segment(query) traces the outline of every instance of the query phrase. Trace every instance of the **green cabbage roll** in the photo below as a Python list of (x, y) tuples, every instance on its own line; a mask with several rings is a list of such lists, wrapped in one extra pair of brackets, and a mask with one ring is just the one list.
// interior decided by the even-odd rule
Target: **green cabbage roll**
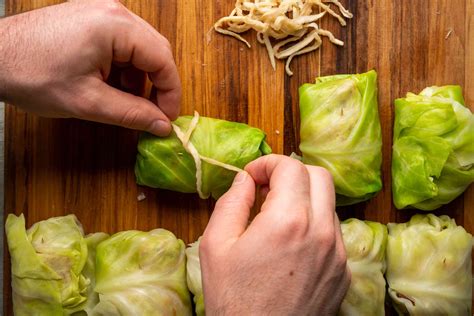
[(457, 86), (427, 87), (418, 95), (408, 93), (406, 97), (395, 100), (395, 120), (393, 140), (392, 170), (393, 198), (395, 206), (400, 210), (407, 207), (430, 211), (450, 202), (463, 193), (474, 180), (474, 116), (464, 104), (461, 88)]
[(100, 232), (87, 235), (85, 239), (87, 244), (88, 252), (87, 260), (83, 272), (84, 276), (89, 280), (89, 285), (87, 291), (87, 299), (84, 307), (84, 311), (79, 313), (74, 314), (74, 316), (80, 316), (91, 315), (93, 308), (98, 304), (99, 300), (98, 293), (94, 292), (95, 284), (95, 278), (96, 256), (96, 249), (98, 245), (109, 237), (109, 235), (105, 233)]
[(373, 70), (363, 74), (349, 75), (337, 75), (318, 78), (315, 84), (305, 84), (299, 88), (301, 125), (300, 132), (302, 159), (302, 163), (324, 167), (331, 173), (334, 179), (337, 198), (337, 205), (349, 205), (368, 200), (381, 190), (382, 135), (378, 112), (377, 93), (377, 74)]
[(188, 288), (193, 295), (194, 296), (195, 312), (197, 316), (205, 316), (205, 308), (203, 291), (202, 286), (201, 266), (200, 265), (199, 251), (200, 237), (198, 240), (190, 245), (186, 249), (186, 255), (187, 261), (186, 265), (187, 279), (187, 284)]
[(52, 218), (36, 223), (26, 231), (25, 220), (23, 214), (18, 217), (10, 213), (7, 218), (5, 228), (11, 260), (13, 312), (17, 316), (27, 316), (36, 315), (55, 316), (70, 315), (83, 310), (87, 299), (88, 288), (90, 281), (83, 273), (88, 256), (88, 250), (82, 227), (74, 215)]
[(387, 247), (387, 267), (386, 278), (389, 285), (388, 292), (399, 315), (471, 315), (472, 303), (472, 276), (471, 272), (472, 262), (471, 255), (473, 243), (471, 234), (467, 233), (463, 227), (456, 225), (455, 221), (447, 216), (438, 217), (432, 214), (413, 216), (409, 222), (400, 224), (387, 224), (389, 232)]
[[(263, 155), (271, 153), (271, 149), (265, 141), (265, 134), (259, 129), (251, 127), (245, 124), (210, 118), (200, 117), (182, 116), (173, 122), (174, 130), (169, 137), (161, 138), (144, 133), (140, 137), (138, 145), (138, 153), (135, 168), (136, 179), (138, 184), (156, 188), (166, 189), (186, 193), (199, 193), (202, 198), (207, 198), (211, 195), (216, 199), (228, 190), (237, 171), (245, 167), (245, 165)], [(201, 158), (197, 158), (191, 154), (176, 132), (189, 135), (189, 142), (195, 149)], [(188, 133), (191, 125), (192, 134)]]
[(96, 266), (95, 270), (96, 278), (95, 290), (99, 295), (99, 302), (92, 311), (92, 316), (137, 315), (143, 316), (176, 315), (192, 315), (192, 307), (186, 283), (186, 268), (185, 245), (170, 232), (163, 229), (156, 229), (149, 232), (133, 231), (126, 231), (115, 234), (98, 245), (96, 251)]
[(350, 286), (340, 308), (339, 315), (360, 316), (370, 315), (372, 316), (385, 315), (384, 304), (385, 300), (386, 284), (384, 277), (385, 267), (385, 254), (387, 239), (387, 229), (385, 225), (379, 223), (354, 219), (349, 219), (341, 223), (341, 228), (345, 247), (347, 255), (347, 264), (352, 274)]

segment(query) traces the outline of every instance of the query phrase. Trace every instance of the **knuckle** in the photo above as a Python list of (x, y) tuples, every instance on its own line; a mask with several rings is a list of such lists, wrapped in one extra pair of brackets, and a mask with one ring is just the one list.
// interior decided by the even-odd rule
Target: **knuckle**
[(264, 157), (273, 163), (270, 164), (275, 165), (280, 164), (286, 168), (291, 169), (300, 170), (298, 171), (303, 171), (304, 168), (304, 164), (298, 160), (291, 158), (287, 156), (276, 154), (271, 154)]
[(102, 9), (103, 13), (109, 16), (122, 16), (126, 11), (125, 7), (117, 0), (110, 0), (112, 1), (107, 1), (101, 2), (101, 4), (100, 8)]
[(335, 251), (336, 245), (336, 240), (335, 235), (332, 229), (328, 228), (326, 228), (326, 229), (318, 231), (316, 237), (318, 248), (323, 250), (327, 252), (328, 253)]
[(140, 120), (141, 114), (140, 110), (137, 106), (133, 106), (126, 110), (119, 123), (122, 126), (129, 128), (137, 126)]
[(249, 208), (252, 207), (254, 200), (254, 195), (249, 193), (246, 188), (241, 186), (240, 183), (235, 183), (233, 182), (229, 190), (225, 193), (217, 200), (215, 205), (215, 209), (222, 209), (237, 210), (244, 206)]
[(347, 269), (347, 265), (346, 265), (346, 269), (344, 275), (344, 279), (346, 288), (348, 288), (350, 286), (352, 278), (352, 274), (350, 269), (348, 267)]
[(308, 226), (307, 223), (307, 219), (303, 216), (290, 216), (288, 220), (287, 225), (287, 229), (292, 232), (294, 233), (305, 234), (307, 230)]
[[(110, 0), (106, 1), (97, 1), (88, 7), (89, 12), (89, 17), (91, 20), (91, 25), (100, 31), (103, 37), (109, 34), (109, 30), (113, 30), (117, 32), (122, 32), (130, 23), (131, 17), (126, 7), (121, 4), (120, 1), (114, 0)], [(95, 32), (89, 32), (92, 34)]]
[(164, 48), (161, 53), (165, 62), (161, 66), (161, 75), (167, 78), (169, 78), (176, 71), (173, 54), (170, 48)]
[(235, 206), (235, 204), (239, 202), (239, 200), (237, 197), (229, 195), (230, 194), (226, 194), (217, 200), (217, 201), (215, 205), (215, 209), (227, 209), (231, 208)]
[(309, 229), (309, 225), (308, 214), (307, 209), (302, 211), (296, 211), (290, 215), (286, 214), (282, 214), (277, 220), (277, 224), (279, 227), (279, 231), (285, 238), (292, 239), (299, 239), (304, 238), (307, 234)]
[(228, 201), (233, 198), (231, 196), (230, 198), (228, 192), (227, 192), (219, 198), (216, 202), (214, 208), (215, 209), (220, 209), (227, 206), (230, 202)]
[(213, 251), (212, 252), (213, 247), (212, 246), (212, 242), (208, 235), (204, 235), (201, 239), (199, 246), (199, 254), (200, 258), (207, 258)]
[(300, 161), (289, 157), (283, 156), (282, 161), (287, 167), (292, 169), (293, 170), (297, 173), (307, 173), (307, 170), (304, 164)]
[(310, 172), (315, 174), (318, 178), (326, 182), (333, 182), (333, 178), (331, 173), (326, 169), (322, 167), (315, 166), (311, 166), (310, 168)]
[(274, 155), (271, 159), (274, 161), (270, 165), (276, 166), (281, 172), (286, 174), (286, 175), (295, 179), (302, 179), (306, 178), (309, 179), (309, 174), (308, 170), (305, 165), (301, 162), (297, 160), (284, 156), (278, 155)]
[(96, 4), (95, 8), (95, 12), (96, 20), (94, 20), (100, 24), (98, 25), (103, 25), (104, 21), (108, 21), (108, 24), (116, 26), (124, 25), (124, 29), (130, 22), (131, 18), (127, 8), (120, 3), (120, 1), (112, 0), (108, 1), (100, 1)]
[(336, 251), (335, 260), (335, 265), (337, 268), (346, 270), (345, 274), (346, 272), (347, 274), (347, 256), (345, 250), (338, 250), (340, 251)]
[(167, 38), (163, 36), (161, 36), (162, 40), (162, 45), (163, 43), (164, 48), (166, 48), (168, 54), (170, 54), (172, 58), (172, 48), (171, 44)]
[(81, 119), (92, 120), (92, 118), (102, 114), (102, 110), (103, 108), (98, 96), (94, 95), (97, 93), (91, 93), (87, 97), (77, 95), (79, 96), (71, 103), (70, 112), (71, 117), (77, 118)]

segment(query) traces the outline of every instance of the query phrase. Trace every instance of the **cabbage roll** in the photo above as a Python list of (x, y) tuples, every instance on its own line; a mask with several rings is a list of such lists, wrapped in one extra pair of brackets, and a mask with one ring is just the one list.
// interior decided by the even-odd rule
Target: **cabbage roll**
[(392, 168), (393, 198), (395, 206), (400, 210), (407, 207), (430, 211), (450, 202), (463, 193), (474, 180), (474, 116), (464, 104), (461, 88), (457, 86), (428, 87), (418, 95), (408, 93), (406, 97), (395, 100), (395, 120), (393, 140)]
[(271, 153), (271, 149), (265, 141), (265, 134), (259, 129), (251, 127), (245, 124), (210, 118), (196, 116), (180, 116), (173, 124), (173, 131), (169, 137), (161, 138), (144, 133), (140, 137), (138, 145), (138, 153), (135, 168), (137, 183), (151, 187), (165, 189), (187, 193), (199, 193), (201, 198), (207, 198), (212, 195), (216, 199), (228, 190), (237, 171), (245, 167), (245, 165), (263, 155)]
[(457, 226), (454, 220), (445, 215), (438, 217), (432, 214), (413, 216), (409, 222), (400, 224), (388, 224), (387, 263), (386, 277), (389, 287), (388, 291), (396, 309), (400, 315), (471, 315), (472, 293), (471, 255), (473, 243), (471, 234), (467, 233), (463, 227)]
[(90, 281), (83, 273), (88, 256), (87, 245), (82, 228), (76, 217), (72, 215), (51, 218), (37, 223), (26, 231), (24, 214), (17, 217), (11, 213), (7, 218), (5, 227), (11, 262), (13, 311), (16, 316), (44, 315), (51, 316), (71, 315), (76, 312), (83, 311), (87, 298), (88, 288)]
[(324, 167), (333, 175), (337, 197), (337, 205), (349, 205), (368, 200), (381, 190), (382, 186), (381, 176), (382, 148), (382, 141), (381, 128), (378, 113), (376, 72), (372, 70), (364, 74), (348, 75), (337, 75), (318, 78), (314, 84), (305, 84), (299, 88), (301, 125), (300, 132), (302, 159), (302, 163)]
[(98, 294), (94, 291), (95, 285), (95, 278), (96, 256), (96, 249), (98, 245), (109, 237), (109, 235), (105, 233), (100, 232), (87, 235), (85, 239), (87, 244), (88, 251), (88, 255), (86, 263), (83, 272), (84, 276), (89, 280), (89, 285), (87, 291), (87, 299), (84, 308), (84, 312), (74, 314), (74, 316), (81, 316), (90, 315), (94, 307), (98, 304), (99, 300)]
[(341, 223), (341, 228), (345, 247), (347, 255), (347, 263), (352, 275), (349, 289), (342, 303), (339, 313), (339, 315), (357, 316), (374, 315), (372, 316), (385, 315), (384, 305), (386, 288), (385, 290), (386, 283), (384, 278), (385, 266), (385, 254), (387, 239), (387, 229), (385, 225), (379, 223), (354, 219), (349, 219)]
[(190, 245), (186, 250), (187, 264), (186, 263), (187, 271), (187, 284), (188, 288), (193, 295), (194, 296), (195, 312), (197, 316), (205, 316), (205, 308), (203, 291), (202, 286), (201, 268), (200, 265), (199, 250), (200, 238), (198, 240)]
[(192, 315), (191, 303), (186, 283), (186, 269), (185, 246), (183, 242), (175, 237), (171, 232), (163, 229), (156, 229), (149, 232), (133, 231), (126, 231), (117, 233), (99, 244), (96, 249), (95, 290), (99, 295), (99, 302), (92, 311), (92, 315), (105, 315), (109, 316), (130, 315), (152, 316), (159, 315)]

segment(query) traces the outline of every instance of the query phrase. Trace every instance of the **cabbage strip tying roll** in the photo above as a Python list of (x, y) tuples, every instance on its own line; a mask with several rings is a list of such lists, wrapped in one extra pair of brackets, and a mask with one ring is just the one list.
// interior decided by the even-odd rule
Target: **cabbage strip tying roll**
[(265, 141), (265, 134), (259, 129), (251, 127), (245, 124), (210, 118), (200, 117), (196, 112), (194, 117), (187, 116), (179, 117), (173, 124), (173, 131), (169, 137), (163, 138), (156, 137), (146, 133), (141, 135), (138, 146), (138, 152), (135, 170), (138, 184), (187, 193), (198, 193), (203, 200), (211, 195), (215, 198), (220, 197), (230, 186), (236, 172), (242, 169), (245, 165), (263, 155), (271, 153), (271, 149)]
[(301, 124), (300, 131), (301, 140), (300, 149), (302, 153), (304, 163), (324, 167), (330, 171), (334, 179), (337, 196), (337, 205), (349, 205), (370, 199), (382, 188), (381, 173), (382, 151), (382, 141), (381, 128), (378, 113), (376, 71), (370, 71), (364, 74), (350, 75), (337, 75), (318, 78), (315, 84), (305, 84), (299, 88)]
[(448, 86), (438, 87), (434, 86), (425, 89), (418, 95), (409, 92), (406, 97), (395, 100), (395, 119), (393, 140), (392, 169), (393, 197), (395, 206), (399, 209), (410, 207), (426, 210), (432, 210), (450, 202), (460, 195), (474, 180), (474, 116), (464, 104), (461, 87), (457, 86)]

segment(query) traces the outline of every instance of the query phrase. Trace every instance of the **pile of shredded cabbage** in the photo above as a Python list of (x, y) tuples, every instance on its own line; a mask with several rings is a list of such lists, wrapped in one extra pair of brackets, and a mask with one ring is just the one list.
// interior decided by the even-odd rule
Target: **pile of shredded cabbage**
[(194, 111), (194, 116), (190, 123), (186, 132), (183, 132), (180, 127), (175, 124), (172, 124), (173, 129), (176, 134), (178, 138), (182, 143), (185, 150), (192, 156), (195, 163), (196, 169), (196, 189), (200, 197), (204, 199), (208, 198), (208, 196), (204, 195), (202, 191), (202, 160), (210, 164), (224, 168), (232, 171), (239, 172), (244, 170), (239, 168), (216, 160), (211, 158), (200, 155), (196, 148), (190, 140), (191, 136), (197, 125), (199, 121), (199, 115), (197, 111)]
[[(320, 35), (327, 36), (332, 43), (342, 46), (343, 42), (335, 38), (331, 32), (319, 28), (317, 22), (327, 13), (338, 19), (342, 26), (346, 25), (345, 17), (349, 19), (354, 16), (337, 0), (237, 0), (234, 9), (228, 17), (222, 18), (215, 23), (214, 27), (217, 32), (235, 37), (246, 44), (250, 48), (250, 43), (238, 34), (252, 29), (256, 31), (258, 42), (266, 46), (273, 69), (275, 69), (275, 59), (286, 59), (286, 72), (289, 76), (293, 75), (290, 66), (292, 60), (295, 56), (304, 54), (318, 49), (322, 43)], [(331, 7), (331, 3), (338, 8), (341, 14), (336, 13)]]

